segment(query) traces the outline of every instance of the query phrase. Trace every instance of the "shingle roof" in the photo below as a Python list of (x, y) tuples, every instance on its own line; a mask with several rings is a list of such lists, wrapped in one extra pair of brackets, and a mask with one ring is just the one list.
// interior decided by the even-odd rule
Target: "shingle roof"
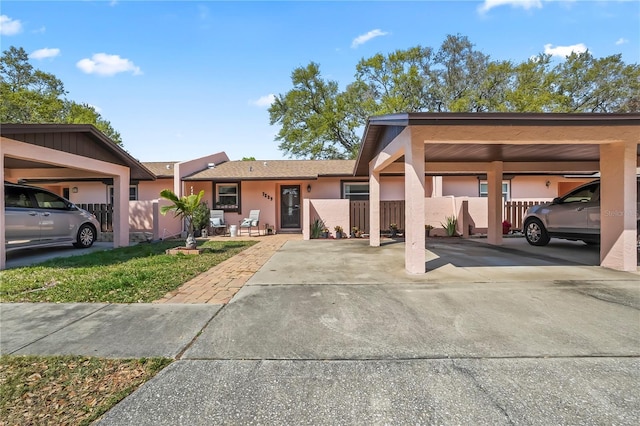
[(152, 172), (155, 176), (159, 178), (166, 177), (174, 177), (174, 165), (178, 161), (168, 161), (166, 162), (142, 162), (143, 165)]
[(356, 160), (268, 160), (266, 161), (232, 161), (223, 163), (196, 173), (185, 178), (185, 180), (257, 180), (280, 179), (316, 179), (320, 176), (352, 176)]

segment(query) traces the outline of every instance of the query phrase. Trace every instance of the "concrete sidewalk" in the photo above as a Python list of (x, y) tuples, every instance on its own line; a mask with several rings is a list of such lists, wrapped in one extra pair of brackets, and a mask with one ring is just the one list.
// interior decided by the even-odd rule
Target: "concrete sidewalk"
[(491, 247), (472, 241), (432, 240), (427, 249), (427, 275), (412, 275), (404, 272), (404, 244), (387, 239), (381, 248), (370, 248), (366, 240), (324, 241), (288, 241), (277, 250), (226, 305), (202, 304), (86, 305), (17, 304), (0, 306), (1, 346), (15, 353), (72, 353), (103, 356), (170, 356), (177, 360), (103, 416), (100, 425), (311, 424), (494, 424), (636, 424), (640, 414), (640, 283), (638, 274), (613, 271), (564, 258)]

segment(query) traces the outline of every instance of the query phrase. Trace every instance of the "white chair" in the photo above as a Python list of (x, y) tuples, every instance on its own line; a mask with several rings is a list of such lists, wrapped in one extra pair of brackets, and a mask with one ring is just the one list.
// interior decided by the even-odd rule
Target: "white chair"
[(227, 231), (227, 225), (224, 220), (224, 210), (210, 210), (210, 225), (215, 235), (226, 235)]
[(249, 236), (251, 236), (251, 231), (253, 227), (256, 227), (259, 236), (260, 235), (259, 228), (259, 220), (260, 210), (251, 210), (248, 218), (244, 218), (240, 223), (239, 228), (239, 232), (241, 235), (243, 227), (248, 230)]

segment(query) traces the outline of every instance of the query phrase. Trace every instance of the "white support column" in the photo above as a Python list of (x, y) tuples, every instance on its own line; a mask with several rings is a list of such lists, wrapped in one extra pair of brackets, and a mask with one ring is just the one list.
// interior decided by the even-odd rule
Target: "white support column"
[(636, 171), (637, 143), (631, 142), (600, 145), (600, 162), (601, 182), (600, 197), (601, 209), (600, 213), (601, 229), (601, 235), (600, 258), (601, 266), (624, 271), (637, 271), (637, 185)]
[(370, 214), (369, 223), (369, 239), (371, 247), (380, 247), (380, 173), (375, 171), (371, 170), (369, 180), (369, 216)]
[(488, 189), (488, 231), (487, 240), (489, 244), (498, 245), (502, 245), (503, 241), (502, 232), (502, 219), (504, 207), (502, 195), (503, 163), (500, 161), (493, 161), (487, 173)]
[(425, 222), (425, 149), (423, 139), (411, 137), (407, 142), (407, 146), (405, 150), (405, 268), (409, 273), (422, 274), (426, 272), (426, 255), (424, 226)]
[[(4, 185), (3, 183), (3, 187), (0, 198), (0, 212), (3, 212), (0, 215), (0, 270), (4, 270), (6, 267), (6, 250), (4, 242), (6, 241), (5, 229), (6, 229), (4, 210), (5, 212), (5, 202)], [(3, 148), (3, 141), (0, 141), (0, 177), (4, 184), (5, 175), (4, 165), (5, 163), (5, 156)]]
[(431, 196), (434, 197), (439, 197), (443, 196), (443, 177), (441, 176), (433, 176), (432, 179), (432, 192)]
[(114, 242), (114, 247), (129, 246), (129, 190), (130, 174), (128, 168), (124, 173), (114, 176), (114, 204), (113, 208), (114, 212), (113, 230)]

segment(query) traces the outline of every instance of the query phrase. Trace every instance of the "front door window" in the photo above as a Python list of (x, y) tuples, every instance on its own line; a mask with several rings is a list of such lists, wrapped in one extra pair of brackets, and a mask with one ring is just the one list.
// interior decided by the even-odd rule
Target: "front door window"
[(281, 218), (281, 228), (300, 228), (300, 185), (288, 185), (286, 186), (282, 186), (280, 192), (280, 198), (281, 210), (280, 214)]

